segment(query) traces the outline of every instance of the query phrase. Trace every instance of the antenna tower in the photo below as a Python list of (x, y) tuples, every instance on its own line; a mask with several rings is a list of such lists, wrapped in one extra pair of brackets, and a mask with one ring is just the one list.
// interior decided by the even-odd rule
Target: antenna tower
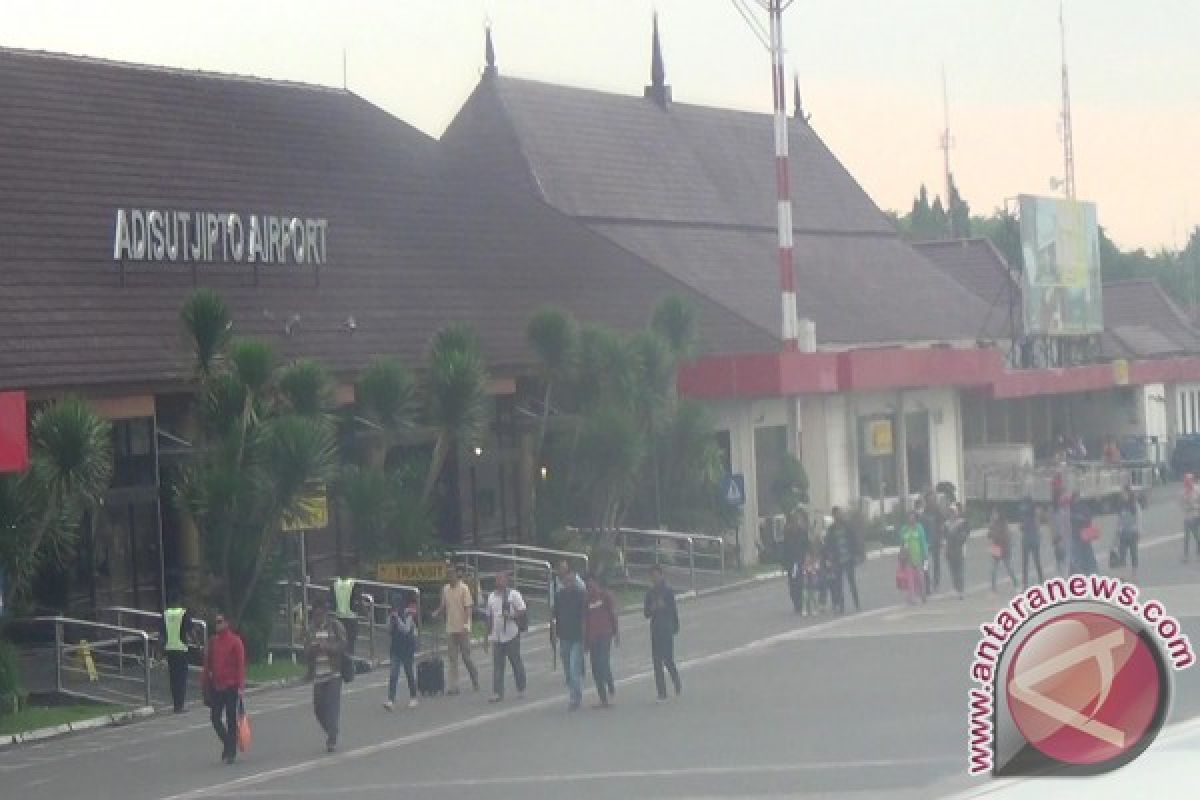
[(1060, 12), (1059, 16), (1060, 30), (1062, 101), (1061, 117), (1064, 167), (1063, 186), (1065, 197), (1069, 199), (1074, 199), (1076, 195), (1072, 123), (1067, 60), (1065, 42), (1065, 25), (1062, 0), (1060, 0)]

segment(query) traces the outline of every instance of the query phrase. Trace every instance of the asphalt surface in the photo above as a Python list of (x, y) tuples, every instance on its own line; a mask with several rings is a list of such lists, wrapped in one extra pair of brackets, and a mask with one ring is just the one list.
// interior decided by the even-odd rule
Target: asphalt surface
[[(253, 749), (232, 766), (224, 766), (204, 708), (0, 752), (0, 797), (36, 798), (383, 798), (401, 795), (434, 798), (541, 797), (564, 792), (575, 798), (681, 797), (784, 797), (929, 798), (955, 795), (987, 784), (965, 776), (967, 670), (979, 628), (1007, 598), (986, 588), (990, 560), (981, 541), (971, 542), (966, 600), (940, 594), (925, 605), (906, 607), (894, 589), (892, 558), (873, 560), (858, 571), (865, 609), (859, 615), (799, 617), (792, 612), (782, 579), (684, 603), (677, 653), (684, 680), (684, 696), (661, 705), (655, 703), (646, 624), (637, 616), (622, 617), (622, 646), (613, 653), (618, 689), (616, 709), (589, 709), (568, 713), (562, 677), (552, 673), (545, 635), (532, 636), (523, 648), (531, 686), (525, 698), (489, 706), (486, 692), (425, 700), (417, 710), (384, 711), (386, 672), (361, 676), (344, 691), (340, 749), (330, 756), (310, 708), (310, 688), (302, 686), (255, 695), (248, 702), (255, 733)], [(1179, 511), (1164, 499), (1148, 511), (1139, 584), (1179, 618), (1194, 644), (1200, 644), (1200, 563), (1180, 564)], [(1200, 668), (1176, 674), (1175, 702), (1168, 725), (1200, 717)], [(483, 684), (490, 687), (490, 659), (476, 649)], [(1069, 796), (1070, 785), (1057, 783), (1054, 797)]]

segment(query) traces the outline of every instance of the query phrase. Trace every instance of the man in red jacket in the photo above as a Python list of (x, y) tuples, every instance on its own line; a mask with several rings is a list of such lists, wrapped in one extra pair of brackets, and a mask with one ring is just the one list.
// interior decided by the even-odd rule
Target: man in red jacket
[[(215, 618), (215, 634), (210, 640), (207, 647), (202, 680), (206, 702), (210, 707), (212, 724), (223, 745), (222, 761), (232, 765), (236, 756), (238, 706), (241, 692), (245, 686), (245, 651), (241, 638), (232, 631), (223, 614), (218, 613)], [(224, 725), (221, 719), (223, 711), (225, 718)]]

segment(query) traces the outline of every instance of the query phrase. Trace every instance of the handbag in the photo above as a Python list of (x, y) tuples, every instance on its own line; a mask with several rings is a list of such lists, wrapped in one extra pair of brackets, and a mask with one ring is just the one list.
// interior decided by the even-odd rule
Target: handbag
[(1085, 543), (1092, 543), (1100, 539), (1101, 534), (1099, 529), (1093, 522), (1085, 527), (1080, 532), (1080, 539)]
[(252, 729), (250, 721), (244, 705), (244, 700), (239, 698), (237, 725), (237, 747), (240, 752), (244, 753), (249, 751), (252, 743)]
[(992, 557), (998, 559), (1003, 557), (1004, 551), (1001, 545), (995, 543), (991, 543), (989, 547), (989, 551)]

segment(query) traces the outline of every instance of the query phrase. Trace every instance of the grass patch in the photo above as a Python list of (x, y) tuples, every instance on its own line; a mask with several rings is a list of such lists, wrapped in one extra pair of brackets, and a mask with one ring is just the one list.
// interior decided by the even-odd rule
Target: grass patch
[(306, 671), (306, 667), (300, 659), (294, 665), (286, 655), (275, 659), (273, 663), (260, 662), (247, 665), (247, 682), (251, 684), (262, 684), (302, 677)]
[(15, 734), (111, 714), (125, 709), (120, 707), (97, 704), (76, 704), (53, 707), (28, 707), (17, 712), (0, 714), (0, 734)]

